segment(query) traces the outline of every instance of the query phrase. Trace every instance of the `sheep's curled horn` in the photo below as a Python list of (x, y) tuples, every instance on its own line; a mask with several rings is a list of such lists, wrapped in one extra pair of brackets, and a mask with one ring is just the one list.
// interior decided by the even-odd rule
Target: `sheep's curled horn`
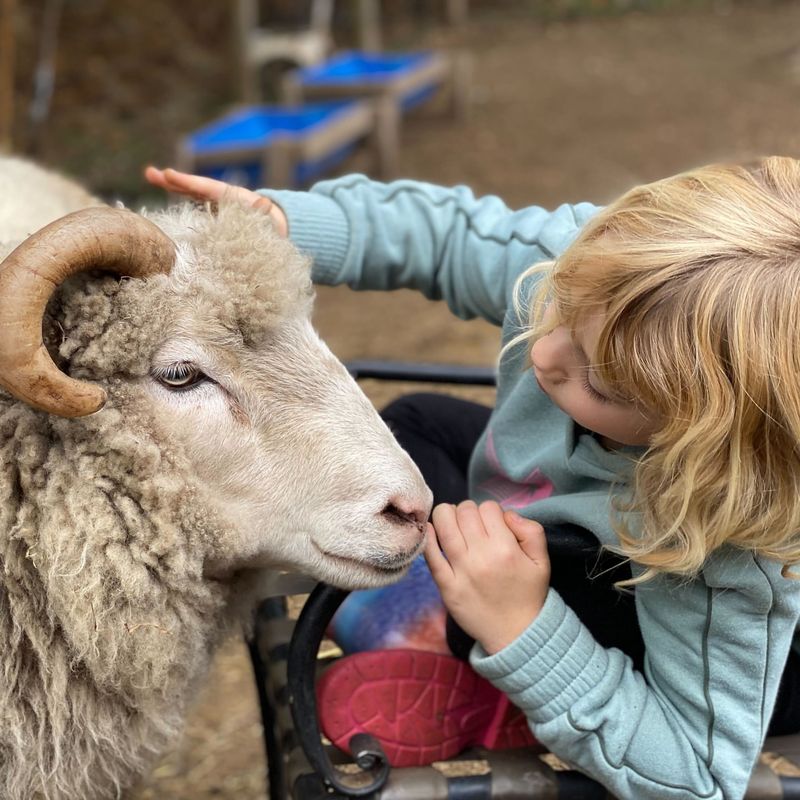
[(60, 371), (50, 357), (42, 341), (42, 320), (48, 302), (57, 287), (70, 276), (93, 269), (101, 269), (132, 277), (144, 277), (158, 273), (169, 273), (175, 259), (175, 245), (155, 224), (130, 211), (105, 207), (94, 207), (72, 213), (50, 224), (28, 238), (6, 257), (0, 266), (0, 386), (17, 398), (42, 411), (65, 417), (78, 417), (97, 412), (106, 403), (106, 393), (98, 386), (71, 378)]

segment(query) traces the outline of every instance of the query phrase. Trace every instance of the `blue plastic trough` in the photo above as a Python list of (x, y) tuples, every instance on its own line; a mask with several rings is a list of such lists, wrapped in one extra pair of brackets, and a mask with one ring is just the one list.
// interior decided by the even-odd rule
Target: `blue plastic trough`
[(380, 172), (385, 178), (397, 173), (401, 118), (409, 111), (422, 103), (444, 86), (449, 88), (450, 108), (456, 115), (463, 106), (465, 82), (462, 78), (461, 60), (453, 55), (433, 52), (399, 53), (378, 53), (349, 51), (335, 55), (323, 63), (292, 72), (283, 85), (285, 96), (297, 101), (339, 98), (359, 98), (370, 101), (375, 109), (376, 153)]
[(338, 100), (303, 104), (296, 106), (251, 106), (236, 110), (194, 132), (185, 138), (180, 146), (179, 161), (183, 168), (240, 185), (256, 188), (260, 186), (298, 186), (306, 184), (323, 175), (342, 162), (373, 127), (373, 114), (363, 102)]
[(299, 70), (296, 77), (305, 96), (319, 96), (328, 94), (360, 96), (394, 92), (402, 110), (407, 111), (425, 101), (442, 83), (444, 76), (441, 66), (441, 56), (431, 52), (405, 53), (376, 53), (349, 51), (336, 55), (321, 64)]

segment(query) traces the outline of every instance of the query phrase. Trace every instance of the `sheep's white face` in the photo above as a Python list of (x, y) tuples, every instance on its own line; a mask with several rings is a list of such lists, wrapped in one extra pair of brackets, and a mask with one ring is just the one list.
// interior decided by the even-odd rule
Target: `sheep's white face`
[(280, 330), (263, 350), (253, 352), (244, 347), (219, 349), (186, 336), (166, 343), (155, 360), (149, 386), (171, 427), (182, 439), (199, 476), (226, 520), (232, 520), (231, 541), (224, 543), (211, 570), (225, 570), (248, 564), (275, 565), (300, 569), (326, 581), (345, 587), (380, 585), (398, 577), (420, 551), (432, 497), (411, 459), (401, 448), (347, 372), (315, 334), (307, 320), (298, 320)]
[(409, 456), (403, 451), (353, 379), (314, 332), (310, 322), (310, 303), (305, 301), (287, 315), (277, 315), (273, 326), (255, 341), (206, 313), (199, 322), (196, 309), (176, 316), (169, 337), (157, 351), (146, 382), (159, 418), (183, 443), (200, 482), (231, 528), (229, 540), (221, 543), (208, 566), (210, 572), (220, 574), (249, 564), (297, 569), (336, 585), (348, 588), (382, 585), (398, 578), (421, 551), (432, 496)]

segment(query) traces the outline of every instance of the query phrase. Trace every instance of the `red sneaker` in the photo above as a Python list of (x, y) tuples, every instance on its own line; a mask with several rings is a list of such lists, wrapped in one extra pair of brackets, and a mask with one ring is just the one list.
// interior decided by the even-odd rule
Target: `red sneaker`
[(391, 764), (397, 767), (424, 765), (449, 758), (472, 746), (500, 749), (536, 745), (523, 713), (513, 706), (505, 695), (475, 673), (467, 663), (453, 657), (424, 651), (392, 649), (357, 653), (341, 658), (324, 672), (317, 685), (317, 699), (322, 732), (338, 747), (349, 752), (348, 742), (355, 733), (370, 733), (379, 740)]

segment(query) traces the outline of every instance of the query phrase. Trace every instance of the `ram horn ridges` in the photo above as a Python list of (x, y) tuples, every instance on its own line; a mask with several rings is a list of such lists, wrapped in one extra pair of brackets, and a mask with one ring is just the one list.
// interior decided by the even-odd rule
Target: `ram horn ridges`
[(69, 277), (82, 271), (100, 269), (132, 277), (141, 277), (170, 271), (175, 259), (175, 244), (153, 223), (130, 211), (105, 207), (96, 207), (75, 212), (55, 221), (29, 237), (5, 258), (0, 267), (0, 385), (14, 396), (38, 409), (64, 417), (84, 416), (101, 409), (107, 399), (104, 390), (96, 385), (68, 377), (55, 366), (42, 341), (42, 320), (48, 301), (57, 287)]

